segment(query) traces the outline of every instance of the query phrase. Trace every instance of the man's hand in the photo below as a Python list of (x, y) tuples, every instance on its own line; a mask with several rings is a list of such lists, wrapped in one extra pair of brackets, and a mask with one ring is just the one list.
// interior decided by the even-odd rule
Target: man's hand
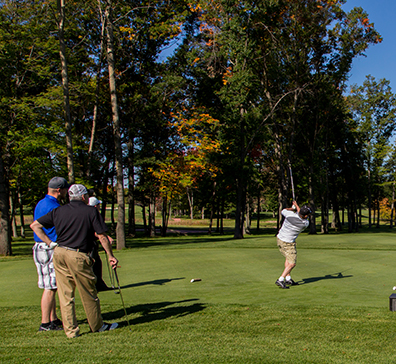
[(113, 269), (117, 268), (118, 262), (118, 260), (113, 256), (109, 256), (109, 261), (112, 267), (112, 269)]
[(297, 211), (298, 214), (300, 210), (300, 208), (296, 201), (293, 201), (293, 208), (292, 206), (293, 210)]

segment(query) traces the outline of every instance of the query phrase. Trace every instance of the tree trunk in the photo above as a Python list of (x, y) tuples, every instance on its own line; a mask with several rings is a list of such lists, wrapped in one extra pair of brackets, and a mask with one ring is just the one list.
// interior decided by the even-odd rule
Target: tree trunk
[(216, 182), (213, 183), (213, 188), (211, 202), (211, 207), (210, 218), (208, 234), (212, 234), (212, 230), (213, 220), (215, 206), (216, 188)]
[(100, 84), (101, 80), (100, 75), (102, 67), (102, 63), (104, 54), (105, 42), (105, 20), (103, 16), (100, 1), (102, 0), (99, 0), (99, 9), (101, 20), (100, 54), (99, 55), (98, 64), (96, 74), (95, 102), (93, 112), (92, 125), (90, 142), (88, 152), (88, 157), (87, 170), (86, 174), (89, 179), (91, 172), (91, 165), (95, 139), (97, 122), (98, 116), (99, 96), (100, 90)]
[(9, 197), (10, 209), (10, 218), (12, 229), (12, 237), (16, 238), (17, 237), (18, 237), (16, 222), (15, 211), (15, 203), (13, 193), (10, 193)]
[(393, 228), (393, 222), (394, 212), (395, 190), (395, 182), (393, 182), (392, 185), (392, 196), (391, 209), (390, 224), (390, 228)]
[(155, 237), (155, 194), (153, 193), (150, 194), (149, 211), (149, 236), (151, 237)]
[[(329, 232), (328, 228), (329, 224), (329, 220), (328, 205), (327, 200), (328, 202), (328, 185), (326, 182), (326, 189), (323, 194), (322, 192), (321, 200), (322, 198), (321, 209), (321, 232), (324, 234), (328, 234)], [(322, 177), (321, 179), (321, 183), (323, 184)], [(326, 180), (327, 182), (327, 178), (326, 176)]]
[[(115, 204), (116, 206), (115, 199), (115, 192), (113, 186), (114, 185), (112, 182), (111, 189), (111, 219), (112, 229), (114, 229), (116, 225), (115, 222)], [(113, 182), (113, 177), (112, 180)]]
[(112, 8), (111, 0), (107, 0), (106, 11), (107, 48), (107, 55), (109, 75), (109, 84), (110, 88), (113, 123), (113, 129), (115, 148), (117, 183), (117, 195), (118, 213), (116, 233), (117, 245), (117, 250), (125, 248), (126, 243), (125, 238), (125, 212), (124, 185), (123, 170), (122, 151), (120, 123), (116, 90), (115, 67), (113, 35)]
[(144, 202), (143, 201), (142, 210), (142, 215), (144, 230), (144, 232), (147, 236), (148, 231), (147, 227), (146, 210)]
[[(103, 199), (101, 215), (105, 221), (106, 214), (107, 202), (106, 202), (108, 199), (108, 182), (110, 173), (109, 172), (109, 168), (104, 167), (104, 171), (103, 176), (103, 182), (102, 193)], [(106, 164), (108, 165), (108, 163), (107, 163), (105, 164), (106, 167)]]
[(133, 136), (130, 134), (128, 144), (128, 179), (129, 183), (128, 198), (128, 235), (133, 237), (136, 236), (136, 227), (135, 206), (135, 192), (134, 187), (135, 183), (134, 176), (134, 147)]
[(186, 190), (186, 192), (188, 199), (190, 211), (190, 219), (192, 220), (194, 219), (193, 212), (194, 203), (193, 190), (187, 187)]
[(220, 229), (220, 202), (217, 198), (216, 210), (217, 214), (216, 215), (216, 233), (219, 233)]
[(8, 192), (7, 179), (6, 179), (2, 156), (0, 154), (0, 256), (8, 256), (12, 254), (11, 243), (11, 238), (9, 220), (9, 203)]
[(246, 200), (246, 192), (244, 184), (244, 179), (241, 175), (237, 180), (237, 201), (236, 210), (235, 225), (234, 238), (237, 239), (241, 239), (243, 238), (244, 226), (244, 215)]
[(342, 226), (340, 221), (339, 204), (336, 188), (334, 174), (332, 165), (330, 165), (329, 178), (330, 176), (330, 187), (331, 185), (330, 192), (331, 196), (330, 197), (332, 208), (333, 213), (332, 214), (332, 227), (337, 232), (342, 230)]
[(23, 238), (25, 238), (25, 234), (24, 217), (23, 201), (23, 197), (21, 192), (21, 188), (22, 187), (18, 186), (18, 195), (20, 210), (20, 218), (21, 236)]
[(220, 216), (221, 214), (220, 229), (220, 235), (224, 235), (224, 211), (225, 199), (223, 195), (221, 203), (221, 209)]
[(372, 225), (371, 219), (372, 211), (371, 213), (372, 208), (371, 189), (371, 180), (370, 165), (368, 168), (368, 210), (369, 226), (370, 230)]
[(310, 174), (308, 179), (309, 187), (308, 185), (309, 193), (309, 202), (311, 207), (313, 211), (313, 213), (309, 215), (310, 224), (309, 226), (310, 230), (309, 233), (312, 234), (316, 234), (316, 224), (315, 209), (316, 211), (315, 204), (314, 196), (313, 177), (314, 174), (313, 169), (313, 165), (311, 162), (310, 167)]
[(261, 230), (260, 229), (260, 221), (261, 205), (261, 193), (260, 188), (258, 188), (257, 203), (257, 231)]
[(246, 205), (246, 211), (245, 228), (245, 233), (250, 234), (251, 222), (250, 205), (250, 198), (247, 198)]
[(68, 178), (70, 184), (74, 184), (75, 178), (73, 155), (72, 130), (70, 110), (69, 90), (68, 75), (68, 68), (66, 56), (66, 48), (64, 40), (65, 9), (65, 0), (57, 0), (58, 18), (58, 32), (60, 47), (61, 72), (62, 78), (64, 111), (66, 136), (66, 152), (67, 156)]
[(162, 221), (161, 232), (161, 236), (165, 237), (166, 235), (167, 229), (170, 213), (170, 202), (169, 205), (169, 209), (168, 206), (167, 197), (164, 197), (162, 203)]

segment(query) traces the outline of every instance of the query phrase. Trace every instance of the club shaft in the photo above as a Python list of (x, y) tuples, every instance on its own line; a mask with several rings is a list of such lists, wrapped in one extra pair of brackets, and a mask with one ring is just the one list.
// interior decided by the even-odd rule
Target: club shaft
[(291, 185), (292, 189), (292, 193), (293, 201), (295, 201), (295, 194), (294, 187), (293, 176), (291, 166), (289, 166), (290, 173)]
[(129, 329), (130, 331), (130, 324), (128, 318), (127, 312), (125, 306), (123, 298), (119, 281), (117, 270), (117, 268), (115, 268), (113, 269), (117, 284), (119, 293), (122, 303), (124, 311), (125, 317), (127, 321)]

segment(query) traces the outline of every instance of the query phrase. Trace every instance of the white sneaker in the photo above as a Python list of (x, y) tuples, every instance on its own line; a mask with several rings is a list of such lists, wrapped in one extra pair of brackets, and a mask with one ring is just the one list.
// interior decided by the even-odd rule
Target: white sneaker
[(107, 323), (103, 323), (102, 327), (97, 331), (99, 332), (108, 331), (116, 329), (118, 327), (118, 323), (112, 323), (114, 324)]

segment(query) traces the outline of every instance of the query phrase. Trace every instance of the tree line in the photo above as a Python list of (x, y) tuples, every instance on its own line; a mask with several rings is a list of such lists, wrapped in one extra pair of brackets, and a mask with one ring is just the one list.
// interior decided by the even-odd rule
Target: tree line
[[(387, 196), (393, 207), (395, 152), (391, 145), (395, 124), (395, 98), (387, 80), (376, 80), (369, 75), (362, 86), (354, 86), (348, 95), (347, 83), (353, 60), (382, 39), (362, 7), (345, 12), (342, 7), (346, 0), (267, 0), (249, 1), (203, 0), (192, 2), (181, 0), (154, 1), (90, 0), (84, 2), (64, 0), (0, 0), (0, 104), (1, 121), (0, 130), (0, 255), (11, 255), (11, 222), (18, 208), (22, 217), (24, 205), (34, 208), (50, 178), (56, 175), (65, 176), (70, 183), (83, 183), (104, 201), (103, 212), (108, 202), (116, 203), (118, 208), (116, 237), (118, 250), (125, 246), (125, 237), (136, 235), (134, 208), (137, 204), (148, 210), (148, 233), (155, 235), (155, 208), (160, 202), (162, 214), (161, 234), (165, 235), (172, 208), (189, 208), (191, 218), (198, 211), (207, 210), (211, 218), (231, 208), (235, 213), (234, 238), (243, 238), (253, 202), (259, 212), (263, 206), (277, 214), (291, 202), (290, 174), (292, 170), (299, 202), (309, 203), (321, 216), (321, 231), (327, 233), (330, 225), (340, 230), (344, 210), (348, 215), (348, 231), (358, 231), (362, 207), (369, 207), (370, 227), (372, 212), (379, 225), (381, 201)], [(309, 231), (316, 234), (317, 222), (313, 214)]]

